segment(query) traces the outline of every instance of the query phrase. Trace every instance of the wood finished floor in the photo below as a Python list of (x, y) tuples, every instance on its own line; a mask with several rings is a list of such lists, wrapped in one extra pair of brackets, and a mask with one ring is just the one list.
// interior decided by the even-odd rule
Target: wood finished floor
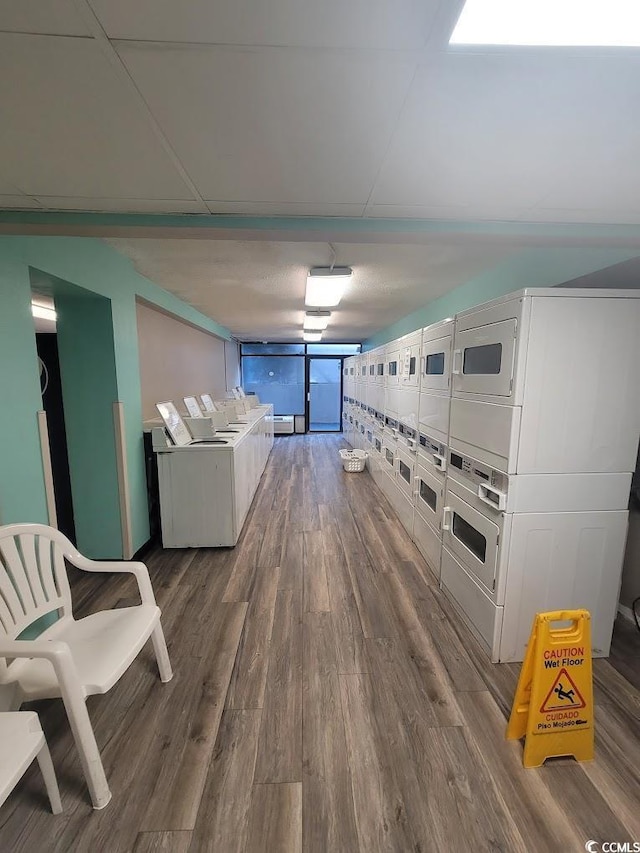
[[(0, 812), (1, 853), (64, 851), (211, 853), (425, 853), (429, 851), (582, 851), (586, 840), (640, 840), (640, 637), (628, 624), (617, 625), (611, 660), (595, 662), (597, 758), (591, 764), (559, 759), (535, 771), (521, 768), (521, 745), (503, 739), (520, 665), (494, 665), (453, 614), (426, 565), (368, 474), (344, 474), (337, 453), (340, 436), (283, 437), (277, 440), (239, 544), (235, 549), (157, 550), (147, 559), (163, 619), (175, 673), (172, 683), (161, 685), (148, 648), (111, 692), (88, 703), (114, 799), (104, 811), (93, 813), (61, 702), (37, 704), (60, 783), (64, 812), (56, 818), (49, 813), (37, 765), (31, 768)], [(77, 573), (72, 578), (78, 613), (132, 602), (131, 581), (116, 577), (104, 581)]]

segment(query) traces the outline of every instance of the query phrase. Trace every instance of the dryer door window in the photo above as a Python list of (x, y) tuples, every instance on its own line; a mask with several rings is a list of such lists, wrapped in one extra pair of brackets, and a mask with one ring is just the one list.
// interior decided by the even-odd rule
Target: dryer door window
[(418, 465), (416, 470), (417, 476), (416, 480), (417, 486), (415, 505), (419, 512), (436, 530), (440, 530), (442, 511), (443, 483), (444, 479), (430, 472), (422, 465)]
[(421, 390), (429, 390), (446, 391), (449, 387), (450, 377), (451, 335), (440, 339), (423, 342), (421, 364)]
[(487, 540), (485, 536), (471, 524), (466, 521), (462, 515), (454, 512), (452, 522), (452, 529), (453, 535), (463, 543), (482, 563), (486, 563)]
[(421, 499), (432, 511), (436, 512), (437, 502), (437, 492), (421, 479), (420, 481), (419, 494)]
[(517, 323), (515, 318), (462, 331), (456, 333), (452, 367), (454, 392), (460, 392), (509, 398), (513, 392), (514, 359)]
[(444, 527), (444, 543), (473, 575), (490, 591), (494, 591), (498, 557), (499, 527), (493, 520), (475, 509), (449, 490), (447, 490)]

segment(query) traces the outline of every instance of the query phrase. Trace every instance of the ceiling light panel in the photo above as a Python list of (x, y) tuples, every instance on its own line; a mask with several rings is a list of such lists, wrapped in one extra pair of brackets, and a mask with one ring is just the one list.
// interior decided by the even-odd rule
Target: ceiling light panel
[(303, 339), (305, 342), (314, 343), (320, 342), (322, 337), (322, 332), (317, 332), (305, 331), (303, 334)]
[(640, 4), (626, 0), (538, 0), (467, 0), (450, 40), (450, 44), (457, 45), (471, 44), (529, 46), (640, 46)]
[(306, 314), (304, 322), (304, 329), (309, 330), (324, 331), (327, 327), (329, 322), (330, 316), (324, 315), (320, 315)]
[(351, 267), (335, 267), (333, 268), (312, 268), (307, 278), (305, 304), (311, 307), (326, 308), (335, 307), (339, 304), (348, 283), (352, 275)]

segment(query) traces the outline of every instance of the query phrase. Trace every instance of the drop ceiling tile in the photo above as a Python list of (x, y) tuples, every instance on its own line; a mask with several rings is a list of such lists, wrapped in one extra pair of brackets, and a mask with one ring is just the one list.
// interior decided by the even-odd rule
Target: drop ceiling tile
[(524, 222), (599, 224), (640, 224), (640, 208), (633, 210), (625, 210), (618, 207), (613, 208), (581, 209), (571, 209), (536, 207), (524, 212), (517, 218)]
[(141, 112), (137, 96), (116, 73), (94, 40), (90, 39), (2, 34), (0, 38), (0, 79), (19, 81), (19, 85), (6, 85), (0, 89), (0, 112), (3, 117), (0, 139), (0, 160), (3, 172), (26, 193), (34, 195), (110, 198), (193, 198)]
[(568, 56), (557, 54), (479, 54), (469, 53), (448, 54), (418, 73), (371, 200), (376, 204), (452, 206), (522, 209), (538, 205), (579, 208), (583, 199), (594, 198), (600, 183), (609, 184), (615, 167), (619, 172), (616, 188), (627, 180), (630, 194), (638, 195), (637, 152), (639, 148), (640, 115), (635, 106), (640, 102), (640, 64), (636, 56)]
[(346, 3), (341, 0), (326, 0), (314, 3), (307, 0), (271, 0), (267, 3), (253, 0), (182, 0), (178, 3), (172, 0), (91, 0), (92, 6), (110, 38), (160, 41), (247, 45), (266, 44), (275, 45), (397, 49), (422, 47), (430, 30), (440, 0), (352, 0)]
[(237, 202), (206, 200), (207, 206), (212, 214), (242, 214), (252, 216), (307, 216), (322, 217), (326, 216), (337, 217), (362, 217), (365, 207), (364, 203), (356, 204), (296, 203), (262, 202)]
[(497, 221), (506, 221), (518, 218), (523, 208), (505, 207), (494, 207), (489, 203), (485, 205), (466, 206), (462, 205), (455, 206), (421, 205), (397, 205), (375, 204), (368, 210), (366, 216), (374, 218), (410, 218), (436, 220), (474, 221), (478, 219)]
[(106, 211), (113, 212), (168, 213), (209, 213), (207, 207), (203, 203), (194, 200), (103, 198), (80, 198), (39, 196), (38, 200), (44, 208), (51, 210)]
[(81, 36), (89, 34), (87, 29), (72, 0), (19, 0), (0, 0), (0, 31)]
[(28, 196), (22, 195), (12, 195), (0, 194), (0, 208), (9, 210), (22, 209), (31, 209), (35, 208), (39, 209), (41, 206), (38, 201)]
[(290, 50), (286, 49), (143, 46), (118, 42), (117, 47), (135, 81), (203, 198), (248, 202), (356, 204), (366, 202), (415, 68), (414, 56), (402, 54), (355, 56), (346, 52)]
[(13, 183), (9, 181), (2, 175), (0, 175), (0, 194), (9, 195), (21, 195), (23, 194), (20, 188)]

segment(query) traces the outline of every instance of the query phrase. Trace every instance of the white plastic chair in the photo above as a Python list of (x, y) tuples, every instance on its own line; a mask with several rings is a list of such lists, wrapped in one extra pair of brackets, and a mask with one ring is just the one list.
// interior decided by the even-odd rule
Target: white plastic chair
[(39, 722), (38, 715), (34, 712), (0, 712), (0, 806), (3, 804), (19, 780), (36, 757), (38, 761), (49, 798), (52, 812), (57, 815), (63, 811), (54, 769), (46, 741)]
[[(124, 673), (150, 637), (153, 643), (161, 680), (167, 683), (173, 676), (160, 620), (160, 610), (156, 604), (147, 569), (142, 563), (93, 561), (82, 556), (67, 538), (55, 529), (40, 524), (14, 524), (0, 527), (0, 684), (16, 684), (13, 709), (25, 701), (59, 697), (63, 700), (89, 789), (94, 808), (105, 808), (111, 796), (86, 706), (86, 696), (107, 692)], [(82, 570), (93, 572), (127, 572), (136, 577), (142, 601), (141, 605), (96, 613), (79, 620), (74, 619), (65, 560)], [(61, 618), (34, 640), (16, 639), (35, 620), (55, 610)]]

